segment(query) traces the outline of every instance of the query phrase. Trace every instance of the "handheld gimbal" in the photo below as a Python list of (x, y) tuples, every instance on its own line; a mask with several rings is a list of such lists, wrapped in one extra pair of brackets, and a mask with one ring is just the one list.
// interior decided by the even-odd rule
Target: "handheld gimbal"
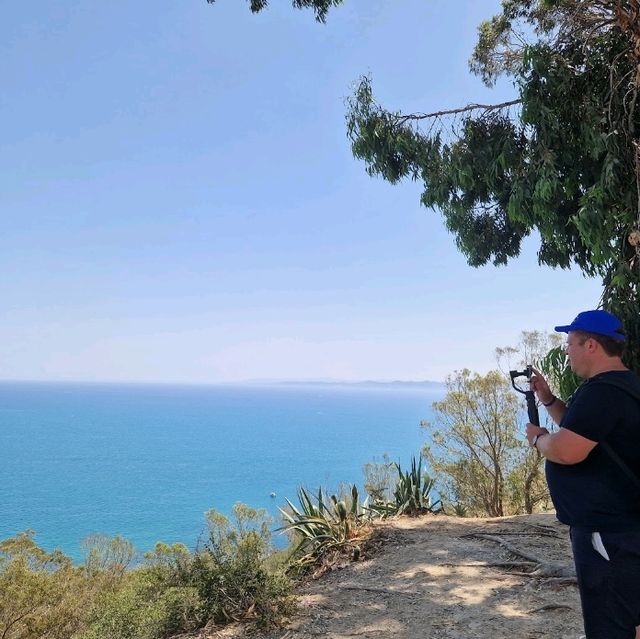
[(532, 366), (528, 364), (524, 371), (512, 370), (509, 372), (513, 388), (518, 392), (524, 394), (526, 399), (529, 422), (537, 426), (540, 426), (539, 415), (534, 392), (530, 389), (526, 390), (521, 389), (516, 385), (515, 380), (520, 377), (526, 377), (528, 382), (530, 381), (532, 373)]

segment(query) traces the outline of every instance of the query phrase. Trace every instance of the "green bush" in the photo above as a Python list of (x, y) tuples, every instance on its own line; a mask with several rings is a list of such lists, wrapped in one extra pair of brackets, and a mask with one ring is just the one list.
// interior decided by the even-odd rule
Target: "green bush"
[(281, 618), (290, 612), (290, 597), (292, 584), (282, 572), (274, 572), (267, 568), (267, 561), (273, 550), (271, 543), (270, 521), (264, 510), (254, 510), (242, 504), (236, 504), (233, 508), (235, 520), (233, 524), (224, 516), (214, 511), (208, 511), (209, 540), (204, 549), (194, 555), (191, 572), (191, 583), (197, 591), (209, 618), (218, 624), (250, 617), (262, 626), (268, 626), (278, 622)]
[(234, 508), (234, 522), (213, 511), (208, 512), (209, 541), (193, 555), (183, 544), (170, 545), (159, 543), (132, 569), (137, 553), (131, 543), (119, 537), (92, 536), (83, 544), (86, 552), (85, 565), (74, 566), (71, 560), (60, 552), (49, 553), (37, 546), (30, 531), (0, 542), (0, 639), (162, 639), (201, 628), (211, 621), (222, 623), (236, 619), (250, 619), (265, 627), (276, 622), (291, 611), (291, 583), (274, 559), (268, 520), (264, 513), (238, 503)]
[(106, 592), (97, 601), (90, 618), (87, 630), (80, 635), (80, 639), (157, 639), (178, 633), (197, 629), (206, 623), (206, 617), (196, 588), (188, 586), (174, 586), (157, 579), (157, 571), (142, 566), (128, 572), (119, 588), (111, 592)]
[(71, 560), (59, 551), (49, 553), (37, 546), (32, 531), (27, 531), (0, 542), (0, 636), (4, 639), (68, 639), (83, 623), (85, 610), (93, 595), (91, 585), (83, 575), (82, 570), (73, 566)]
[(115, 581), (123, 577), (128, 568), (132, 565), (136, 557), (136, 551), (133, 544), (120, 536), (110, 537), (100, 534), (93, 534), (84, 539), (81, 545), (85, 553), (84, 569), (89, 577), (98, 576), (102, 578), (110, 577)]
[(100, 595), (96, 600), (90, 614), (87, 628), (79, 639), (154, 639), (199, 628), (208, 621), (196, 589), (190, 585), (191, 555), (183, 544), (170, 545), (157, 543), (154, 550), (145, 555), (144, 564), (133, 569), (124, 570), (135, 554), (132, 544), (120, 538), (109, 539), (98, 536), (91, 538), (85, 568), (93, 579), (103, 583)]
[(84, 569), (93, 583), (100, 584), (99, 592), (90, 611), (86, 627), (78, 639), (154, 639), (167, 636), (173, 633), (192, 630), (201, 626), (203, 617), (197, 594), (189, 585), (190, 552), (181, 543), (174, 546), (157, 543), (154, 550), (146, 555), (144, 564), (133, 569), (128, 569), (136, 555), (133, 545), (120, 537), (109, 538), (101, 535), (94, 535), (83, 542), (86, 553)]
[(396, 464), (390, 461), (388, 454), (385, 453), (380, 461), (375, 460), (371, 462), (367, 463), (363, 466), (364, 484), (364, 488), (374, 503), (386, 503), (392, 501), (394, 488), (397, 482), (397, 471)]
[(209, 541), (193, 555), (183, 544), (168, 545), (159, 543), (144, 558), (144, 566), (127, 571), (118, 587), (104, 593), (93, 608), (89, 629), (78, 639), (159, 639), (203, 627), (207, 622), (226, 623), (232, 620), (251, 619), (265, 627), (275, 623), (290, 610), (291, 583), (284, 575), (267, 568), (266, 563), (272, 551), (269, 521), (264, 511), (256, 511), (242, 504), (233, 507), (234, 522), (214, 510), (207, 513)]

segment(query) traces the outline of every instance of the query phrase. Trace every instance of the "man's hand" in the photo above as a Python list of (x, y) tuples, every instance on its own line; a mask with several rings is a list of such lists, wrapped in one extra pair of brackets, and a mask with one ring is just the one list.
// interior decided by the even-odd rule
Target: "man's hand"
[(532, 367), (533, 374), (530, 379), (530, 387), (536, 395), (539, 401), (543, 404), (548, 404), (553, 401), (554, 397), (546, 380), (542, 374), (536, 369)]
[(541, 435), (550, 433), (546, 428), (542, 428), (531, 423), (526, 424), (526, 436), (530, 446), (533, 446), (533, 440), (536, 435), (540, 436)]
[(529, 444), (533, 446), (533, 440), (536, 435), (541, 436), (536, 442), (536, 449), (548, 460), (565, 465), (573, 465), (585, 460), (598, 443), (582, 436), (570, 430), (561, 427), (558, 431), (551, 433), (546, 429), (529, 423), (526, 427), (526, 434)]

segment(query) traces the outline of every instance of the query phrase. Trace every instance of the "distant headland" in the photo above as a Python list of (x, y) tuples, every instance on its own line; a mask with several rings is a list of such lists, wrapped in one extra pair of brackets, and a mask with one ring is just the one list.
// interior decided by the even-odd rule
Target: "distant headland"
[(248, 380), (246, 384), (259, 384), (283, 386), (337, 386), (360, 387), (393, 388), (438, 389), (445, 389), (445, 383), (440, 381), (428, 380), (417, 380), (413, 381), (399, 380), (383, 381), (385, 380), (363, 380), (355, 381), (331, 379), (282, 380), (276, 380), (260, 379), (258, 380)]

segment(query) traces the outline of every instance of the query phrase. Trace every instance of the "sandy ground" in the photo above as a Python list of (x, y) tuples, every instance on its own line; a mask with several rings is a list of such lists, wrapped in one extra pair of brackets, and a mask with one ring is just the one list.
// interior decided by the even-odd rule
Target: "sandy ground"
[(577, 639), (582, 633), (579, 599), (574, 579), (567, 529), (556, 522), (552, 514), (492, 519), (464, 519), (438, 515), (415, 519), (404, 518), (376, 525), (373, 543), (363, 553), (361, 561), (337, 568), (299, 588), (298, 612), (284, 628), (261, 634), (251, 633), (243, 626), (210, 631), (201, 638), (301, 639), (324, 637), (331, 639), (371, 638), (418, 639)]

